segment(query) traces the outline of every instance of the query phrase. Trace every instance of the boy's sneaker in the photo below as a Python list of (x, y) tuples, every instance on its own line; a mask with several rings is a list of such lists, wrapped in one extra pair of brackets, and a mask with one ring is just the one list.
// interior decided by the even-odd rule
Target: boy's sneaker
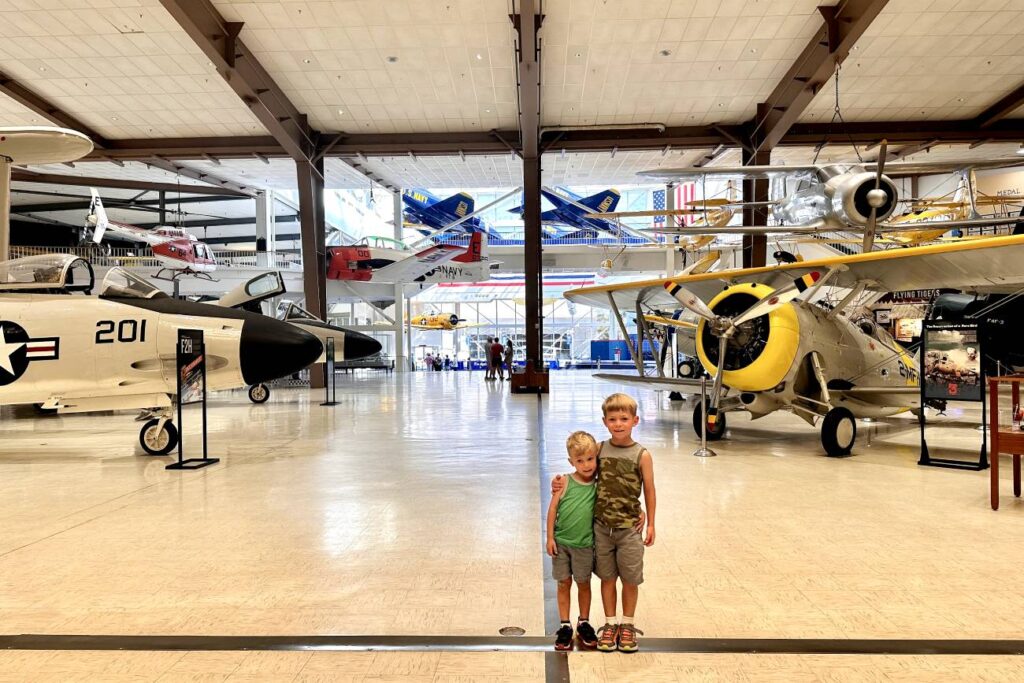
[(597, 645), (597, 650), (604, 652), (612, 652), (616, 650), (618, 640), (619, 626), (616, 624), (605, 624), (598, 629), (599, 639)]
[(620, 624), (618, 635), (618, 650), (621, 652), (631, 653), (638, 651), (637, 633), (643, 633), (632, 624)]
[(582, 621), (577, 624), (576, 631), (580, 646), (585, 648), (592, 649), (596, 647), (598, 643), (598, 639), (594, 629), (588, 621)]
[(573, 635), (574, 637), (572, 626), (567, 624), (560, 627), (556, 634), (555, 649), (557, 651), (567, 651), (572, 649)]

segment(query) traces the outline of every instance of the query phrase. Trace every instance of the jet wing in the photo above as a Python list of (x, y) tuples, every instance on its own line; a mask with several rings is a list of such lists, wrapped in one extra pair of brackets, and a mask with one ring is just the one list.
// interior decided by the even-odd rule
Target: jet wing
[[(687, 167), (645, 170), (638, 173), (642, 177), (664, 181), (687, 179), (691, 180), (709, 176), (734, 179), (768, 179), (775, 177), (812, 178), (823, 167), (832, 165), (841, 166), (862, 166), (867, 172), (877, 171), (877, 162), (872, 161), (867, 163), (847, 162), (833, 164), (799, 165), (787, 166), (767, 165), (705, 167)], [(978, 169), (1004, 168), (1024, 165), (1024, 158), (1012, 158), (982, 161), (899, 162), (887, 162), (884, 167), (885, 175), (892, 177), (933, 174), (951, 173), (973, 168)]]
[(986, 239), (871, 252), (764, 267), (728, 270), (581, 288), (567, 291), (564, 296), (572, 302), (608, 308), (612, 301), (622, 310), (633, 310), (638, 302), (660, 310), (675, 310), (680, 304), (663, 289), (668, 280), (684, 286), (706, 302), (725, 286), (753, 282), (779, 286), (813, 271), (824, 272), (833, 269), (837, 271), (829, 281), (830, 286), (850, 288), (862, 282), (868, 290), (885, 292), (918, 289), (951, 288), (972, 292), (1014, 292), (1024, 287), (1024, 234)]
[(466, 251), (464, 247), (453, 245), (442, 244), (433, 246), (416, 253), (373, 272), (373, 280), (381, 282), (388, 282), (403, 283), (414, 282), (438, 266), (448, 262)]
[[(780, 225), (770, 226), (766, 225), (748, 226), (684, 226), (647, 229), (637, 229), (638, 232), (674, 235), (694, 235), (717, 234), (721, 235), (770, 234), (815, 234), (825, 232), (834, 232), (836, 228), (818, 223), (804, 225)], [(878, 222), (875, 233), (902, 232), (910, 230), (919, 230), (942, 229), (947, 231), (960, 228), (983, 227), (991, 227), (1016, 223), (1023, 220), (1020, 216), (1005, 216), (1007, 217), (952, 220), (889, 222)], [(849, 226), (843, 229), (848, 232), (860, 232), (864, 229), (857, 226)]]

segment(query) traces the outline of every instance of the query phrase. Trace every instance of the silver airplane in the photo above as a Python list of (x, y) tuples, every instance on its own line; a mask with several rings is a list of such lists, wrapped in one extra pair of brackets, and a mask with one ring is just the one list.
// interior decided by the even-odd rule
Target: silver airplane
[[(876, 233), (907, 231), (908, 227), (904, 222), (885, 222), (895, 211), (900, 198), (892, 177), (959, 172), (968, 169), (1000, 168), (1024, 165), (1022, 158), (985, 161), (939, 162), (905, 162), (885, 163), (886, 144), (882, 142), (879, 161), (857, 164), (822, 164), (783, 166), (694, 167), (643, 171), (638, 174), (646, 178), (671, 181), (683, 179), (690, 180), (712, 177), (724, 179), (768, 179), (772, 185), (770, 194), (779, 198), (758, 205), (769, 207), (777, 225), (714, 227), (701, 226), (659, 230), (671, 234), (813, 234), (832, 231), (863, 231), (863, 251), (872, 249)], [(960, 220), (918, 221), (912, 226), (916, 230), (941, 229), (945, 231), (961, 228), (997, 226), (1015, 222), (1017, 217), (1007, 218), (975, 218)], [(735, 209), (758, 204), (754, 202), (739, 202), (729, 205)], [(796, 191), (787, 193), (787, 181), (796, 181)]]

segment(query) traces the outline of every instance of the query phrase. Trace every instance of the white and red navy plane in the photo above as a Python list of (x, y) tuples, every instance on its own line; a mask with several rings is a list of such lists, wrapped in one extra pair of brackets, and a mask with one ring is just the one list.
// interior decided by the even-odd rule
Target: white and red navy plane
[[(91, 188), (92, 200), (88, 220), (94, 227), (93, 241), (99, 244), (107, 231), (130, 240), (144, 242), (150, 246), (153, 254), (160, 264), (162, 269), (153, 277), (173, 280), (183, 275), (194, 275), (210, 280), (214, 279), (209, 275), (216, 270), (217, 262), (209, 246), (184, 230), (165, 226), (150, 230), (127, 224), (109, 221), (98, 192)], [(171, 277), (163, 277), (168, 272)]]

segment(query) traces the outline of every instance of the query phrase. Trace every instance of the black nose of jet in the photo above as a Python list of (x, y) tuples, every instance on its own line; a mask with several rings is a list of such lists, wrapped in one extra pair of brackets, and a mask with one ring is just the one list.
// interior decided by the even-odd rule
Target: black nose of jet
[(344, 355), (346, 360), (355, 360), (374, 355), (380, 352), (382, 348), (381, 343), (374, 338), (356, 331), (346, 330), (344, 341)]
[(322, 345), (319, 339), (293, 325), (263, 316), (256, 315), (246, 318), (242, 330), (240, 344), (240, 362), (243, 379), (248, 384), (257, 384), (297, 372), (315, 362), (322, 352)]

